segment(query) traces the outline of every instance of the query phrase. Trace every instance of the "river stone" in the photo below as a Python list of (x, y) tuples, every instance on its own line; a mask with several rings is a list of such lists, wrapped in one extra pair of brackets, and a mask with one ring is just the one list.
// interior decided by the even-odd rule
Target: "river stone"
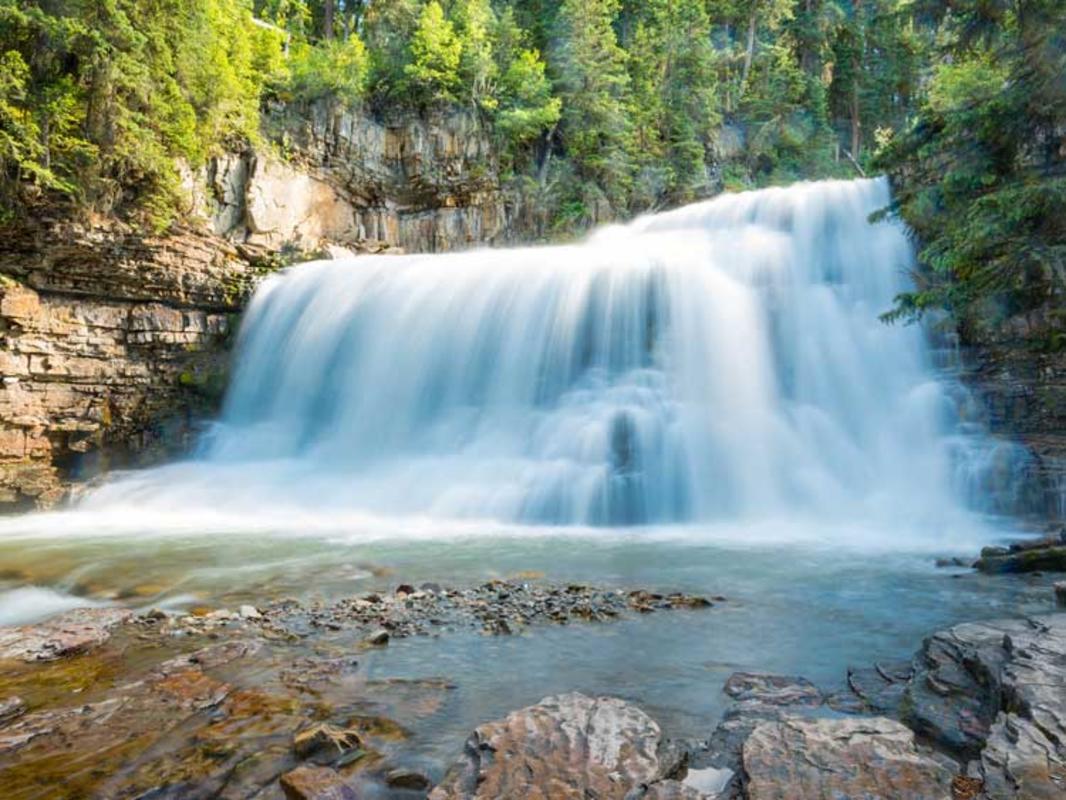
[(130, 618), (133, 612), (123, 609), (104, 608), (100, 609), (77, 609), (37, 624), (12, 627), (0, 627), (0, 660), (12, 659), (28, 662), (49, 661), (86, 652), (104, 643), (110, 638), (113, 628)]
[(491, 798), (524, 798), (528, 800), (634, 800), (638, 798), (656, 798), (660, 800), (699, 800), (707, 795), (673, 780), (676, 762), (662, 757), (662, 735), (659, 726), (641, 710), (616, 698), (592, 698), (576, 692), (546, 698), (536, 705), (512, 712), (506, 718), (479, 726), (467, 740), (462, 758), (450, 768), (442, 782), (430, 795), (431, 800), (487, 800)]
[(758, 725), (743, 745), (743, 765), (748, 778), (746, 792), (748, 800), (776, 800), (858, 798), (865, 800), (950, 800), (953, 774), (942, 762), (918, 752), (913, 733), (898, 722), (881, 717), (868, 718), (810, 719), (790, 718)]
[(316, 767), (302, 766), (287, 773), (280, 778), (280, 784), (287, 800), (359, 800), (356, 793), (335, 770), (325, 767)]

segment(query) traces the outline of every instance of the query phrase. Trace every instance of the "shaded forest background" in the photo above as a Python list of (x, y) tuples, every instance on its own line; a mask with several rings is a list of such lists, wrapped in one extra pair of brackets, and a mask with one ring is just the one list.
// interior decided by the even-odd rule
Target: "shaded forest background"
[[(888, 172), (894, 176), (897, 212), (912, 226), (920, 241), (922, 266), (916, 291), (901, 297), (889, 318), (913, 318), (932, 308), (945, 308), (962, 320), (1050, 306), (1060, 315), (1066, 270), (1066, 3), (1055, 0), (256, 0), (0, 0), (0, 213), (12, 224), (42, 203), (65, 202), (74, 212), (110, 215), (164, 229), (182, 207), (178, 164), (195, 167), (217, 153), (263, 143), (261, 115), (272, 103), (298, 108), (326, 102), (386, 119), (461, 106), (470, 110), (493, 135), (504, 182), (544, 209), (558, 234), (731, 190), (817, 178)], [(1044, 347), (1066, 346), (1059, 323)]]

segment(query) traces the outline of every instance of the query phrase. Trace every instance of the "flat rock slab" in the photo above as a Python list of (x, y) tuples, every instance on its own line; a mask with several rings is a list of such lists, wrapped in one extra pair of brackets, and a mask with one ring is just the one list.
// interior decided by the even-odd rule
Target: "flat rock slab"
[(113, 629), (133, 616), (130, 610), (105, 608), (101, 609), (78, 609), (37, 624), (13, 627), (0, 627), (0, 660), (18, 660), (28, 662), (49, 661), (86, 652), (106, 642), (110, 637)]
[(823, 695), (815, 685), (805, 678), (764, 673), (737, 672), (731, 675), (724, 686), (725, 693), (734, 699), (740, 701), (754, 701), (765, 705), (780, 706), (820, 706), (823, 702)]
[(953, 772), (940, 761), (919, 752), (915, 745), (913, 733), (901, 724), (883, 717), (827, 719), (786, 719), (758, 724), (743, 746), (743, 765), (748, 778), (746, 793), (748, 800), (840, 800), (844, 798), (861, 798), (865, 800), (951, 800)]
[(662, 733), (656, 722), (638, 708), (616, 698), (591, 698), (577, 692), (545, 698), (538, 704), (513, 712), (503, 719), (478, 727), (467, 741), (462, 758), (448, 772), (441, 784), (430, 793), (430, 800), (488, 800), (492, 798), (524, 798), (528, 800), (632, 800), (636, 798), (658, 798), (662, 800), (699, 800), (708, 796), (671, 778), (677, 764), (662, 756)]

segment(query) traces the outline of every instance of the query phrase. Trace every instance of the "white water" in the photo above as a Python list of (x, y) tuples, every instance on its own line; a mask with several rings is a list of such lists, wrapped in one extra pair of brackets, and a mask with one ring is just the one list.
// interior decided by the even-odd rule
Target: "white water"
[(271, 278), (260, 288), (245, 316), (224, 417), (196, 462), (128, 476), (97, 491), (82, 503), (83, 510), (131, 510), (141, 519), (199, 509), (243, 520), (307, 512), (328, 518), (369, 516), (586, 526), (750, 521), (802, 517), (832, 526), (851, 520), (941, 526), (967, 503), (956, 475), (978, 484), (974, 465), (988, 448), (957, 445), (955, 405), (930, 366), (926, 344), (918, 327), (887, 326), (877, 319), (907, 283), (913, 257), (904, 229), (892, 222), (870, 223), (868, 217), (890, 202), (885, 180), (805, 184), (723, 197), (600, 231), (580, 245), (430, 256), (383, 256), (305, 264)]

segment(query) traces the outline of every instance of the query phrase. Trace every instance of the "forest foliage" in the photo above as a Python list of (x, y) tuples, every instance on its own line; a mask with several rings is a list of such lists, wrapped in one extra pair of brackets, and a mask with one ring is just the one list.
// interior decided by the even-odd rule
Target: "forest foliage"
[(0, 0), (0, 199), (9, 217), (44, 197), (63, 197), (84, 208), (166, 225), (180, 205), (179, 164), (195, 167), (217, 152), (260, 142), (262, 109), (277, 102), (296, 106), (326, 101), (385, 118), (462, 107), (476, 115), (495, 139), (502, 178), (539, 199), (556, 230), (570, 230), (730, 189), (887, 169), (897, 177), (898, 211), (921, 237), (924, 265), (918, 291), (901, 298), (897, 318), (944, 306), (959, 313), (994, 300), (1007, 310), (1046, 300), (1063, 282), (1063, 149), (1066, 35), (1062, 0)]

